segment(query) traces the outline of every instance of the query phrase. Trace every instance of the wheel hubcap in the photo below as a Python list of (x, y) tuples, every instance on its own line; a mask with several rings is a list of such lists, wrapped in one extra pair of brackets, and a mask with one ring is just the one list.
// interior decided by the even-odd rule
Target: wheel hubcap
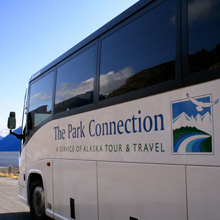
[(45, 196), (43, 188), (38, 186), (38, 187), (35, 188), (33, 194), (33, 207), (35, 212), (38, 217), (39, 215), (39, 217), (44, 215), (45, 211)]

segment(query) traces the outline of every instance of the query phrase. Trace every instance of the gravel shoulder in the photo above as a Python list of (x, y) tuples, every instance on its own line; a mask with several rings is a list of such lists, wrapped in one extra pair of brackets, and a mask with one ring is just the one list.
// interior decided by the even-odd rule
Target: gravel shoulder
[(18, 197), (18, 183), (16, 179), (8, 178), (4, 177), (0, 177), (0, 219), (9, 220), (31, 220), (31, 217), (29, 211), (29, 207), (20, 201)]

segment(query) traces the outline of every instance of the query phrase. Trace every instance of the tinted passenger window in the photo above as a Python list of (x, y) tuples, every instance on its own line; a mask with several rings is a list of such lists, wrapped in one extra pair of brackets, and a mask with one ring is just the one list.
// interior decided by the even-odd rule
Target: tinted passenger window
[(32, 129), (33, 128), (37, 126), (43, 121), (49, 117), (52, 113), (52, 100), (53, 86), (54, 72), (51, 72), (31, 85), (30, 91), (29, 108), (29, 115), (32, 116), (28, 119), (31, 120), (32, 125)]
[(114, 33), (103, 40), (101, 46), (100, 86), (100, 99), (103, 99), (122, 94), (173, 79), (175, 79), (175, 5), (175, 1), (166, 1)]
[(188, 50), (189, 72), (192, 73), (199, 72), (205, 70), (212, 69), (220, 66), (220, 0), (189, 0), (188, 7)]
[(56, 91), (55, 104), (55, 113), (65, 111), (85, 105), (93, 102), (94, 84), (95, 60), (95, 45), (87, 50), (70, 60), (58, 68), (57, 75)]

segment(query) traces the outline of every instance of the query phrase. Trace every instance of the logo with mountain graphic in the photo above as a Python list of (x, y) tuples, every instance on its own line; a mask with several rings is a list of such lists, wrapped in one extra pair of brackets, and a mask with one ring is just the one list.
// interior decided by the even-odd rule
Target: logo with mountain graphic
[(212, 109), (215, 104), (220, 100), (216, 99), (213, 103), (211, 94), (199, 96), (200, 97), (192, 97), (187, 93), (185, 99), (176, 101), (171, 103), (172, 111), (172, 122), (173, 144), (173, 154), (213, 154), (213, 118)]

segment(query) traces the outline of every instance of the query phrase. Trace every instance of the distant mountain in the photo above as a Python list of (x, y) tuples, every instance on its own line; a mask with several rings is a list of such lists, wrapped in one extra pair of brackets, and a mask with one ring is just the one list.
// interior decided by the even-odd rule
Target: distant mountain
[(191, 118), (184, 112), (182, 113), (173, 120), (173, 124), (178, 124), (179, 121), (181, 123), (181, 127), (188, 125), (191, 120)]
[(203, 48), (199, 51), (198, 51), (194, 54), (189, 55), (189, 72), (192, 73), (198, 72), (215, 68), (220, 66), (220, 44), (217, 44), (216, 47), (209, 51)]
[(211, 135), (212, 133), (212, 118), (209, 112), (207, 112), (203, 115), (197, 114), (195, 118), (193, 116), (191, 117), (189, 116), (184, 112), (182, 113), (174, 119), (173, 120), (173, 130), (178, 129), (182, 127), (194, 127)]
[[(20, 140), (13, 135), (10, 134), (8, 135), (4, 138), (0, 140), (0, 152), (15, 152), (19, 151), (20, 147)], [(14, 132), (20, 134), (21, 132), (21, 127), (17, 128)]]

